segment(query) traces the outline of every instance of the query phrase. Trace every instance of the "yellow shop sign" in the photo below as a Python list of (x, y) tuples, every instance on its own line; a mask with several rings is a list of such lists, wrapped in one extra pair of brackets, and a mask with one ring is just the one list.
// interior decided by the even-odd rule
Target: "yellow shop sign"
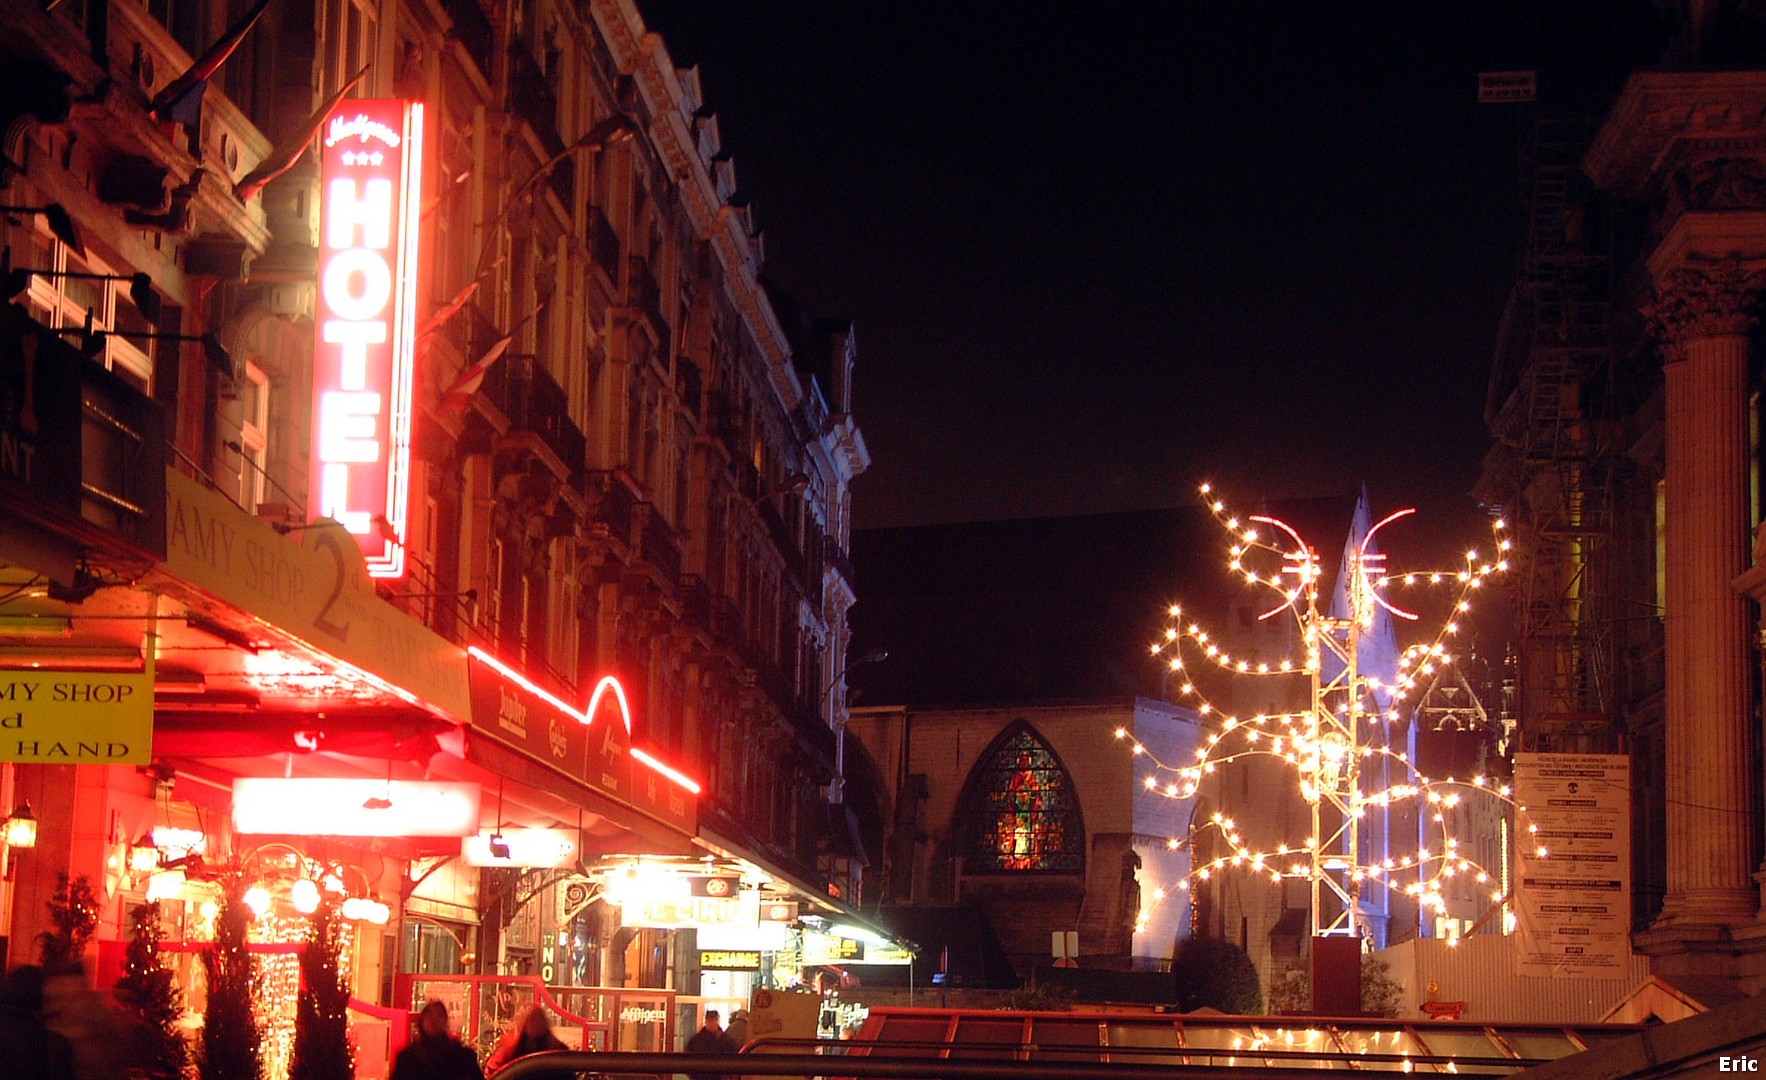
[(153, 711), (153, 673), (70, 672), (35, 669), (27, 671), (0, 671), (0, 761), (37, 764), (145, 764), (150, 761)]

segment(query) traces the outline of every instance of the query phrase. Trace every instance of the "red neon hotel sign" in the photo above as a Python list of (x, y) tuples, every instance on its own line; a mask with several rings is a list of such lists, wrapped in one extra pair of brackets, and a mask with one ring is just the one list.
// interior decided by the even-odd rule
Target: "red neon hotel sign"
[(421, 205), (423, 105), (400, 100), (351, 100), (340, 103), (322, 128), (322, 185), (310, 480), (317, 497), (308, 496), (317, 516), (335, 519), (358, 539), (371, 577), (402, 577), (408, 524), (410, 444), (416, 323), (418, 219)]

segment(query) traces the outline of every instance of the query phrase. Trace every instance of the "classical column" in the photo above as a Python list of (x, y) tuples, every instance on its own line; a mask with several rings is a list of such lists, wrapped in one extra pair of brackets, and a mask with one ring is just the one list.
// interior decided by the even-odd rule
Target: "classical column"
[(1664, 346), (1665, 370), (1666, 753), (1667, 895), (1657, 926), (1727, 924), (1754, 918), (1759, 897), (1752, 873), (1754, 771), (1751, 748), (1750, 663), (1747, 602), (1731, 584), (1747, 566), (1749, 546), (1747, 387), (1748, 335), (1755, 323), (1750, 309), (1766, 279), (1766, 272), (1727, 261), (1686, 260), (1657, 277), (1658, 299), (1645, 311)]

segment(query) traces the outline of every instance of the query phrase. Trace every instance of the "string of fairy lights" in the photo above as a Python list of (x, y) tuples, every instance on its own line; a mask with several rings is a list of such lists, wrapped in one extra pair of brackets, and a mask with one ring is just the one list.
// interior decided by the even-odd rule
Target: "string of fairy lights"
[[(1156, 905), (1224, 872), (1246, 872), (1279, 885), (1290, 878), (1310, 882), (1312, 934), (1355, 934), (1360, 895), (1365, 887), (1381, 887), (1412, 899), (1422, 912), (1446, 912), (1445, 886), (1468, 874), (1480, 888), (1501, 880), (1501, 871), (1481, 865), (1448, 830), (1449, 816), (1470, 795), (1513, 804), (1509, 787), (1485, 776), (1432, 778), (1420, 775), (1403, 745), (1392, 745), (1415, 700), (1456, 657), (1454, 645), (1464, 632), (1476, 597), (1489, 580), (1507, 570), (1510, 547), (1501, 521), (1494, 522), (1493, 550), (1467, 552), (1456, 569), (1389, 571), (1374, 541), (1381, 528), (1415, 512), (1402, 510), (1375, 523), (1344, 556), (1342, 599), (1335, 614), (1320, 608), (1324, 568), (1316, 551), (1286, 522), (1264, 515), (1237, 516), (1205, 483), (1200, 492), (1229, 539), (1227, 570), (1270, 600), (1257, 620), (1290, 619), (1296, 630), (1293, 653), (1274, 658), (1237, 655), (1178, 604), (1169, 609), (1170, 624), (1150, 652), (1165, 663), (1179, 700), (1194, 707), (1208, 731), (1190, 762), (1165, 762), (1123, 728), (1115, 733), (1148, 768), (1142, 782), (1148, 791), (1174, 800), (1190, 800), (1221, 767), (1255, 757), (1273, 758), (1294, 771), (1299, 794), (1310, 809), (1311, 833), (1304, 837), (1255, 846), (1232, 817), (1218, 811), (1189, 836), (1166, 841), (1173, 850), (1190, 845), (1190, 872), (1169, 886), (1152, 889), (1136, 919), (1136, 932), (1144, 931)], [(1398, 624), (1422, 625), (1424, 617), (1395, 603), (1392, 596), (1404, 589), (1447, 591), (1447, 611), (1432, 632), (1399, 650), (1390, 671), (1378, 671), (1376, 625), (1382, 612)], [(1206, 672), (1229, 678), (1287, 680), (1294, 709), (1244, 715), (1217, 706), (1200, 687), (1197, 675)], [(1365, 859), (1359, 845), (1363, 821), (1412, 803), (1433, 835), (1410, 853)], [(1223, 841), (1224, 853), (1200, 857), (1196, 838), (1209, 829)], [(1400, 778), (1371, 788), (1363, 782), (1382, 773)], [(1507, 897), (1499, 886), (1489, 893), (1498, 904)]]

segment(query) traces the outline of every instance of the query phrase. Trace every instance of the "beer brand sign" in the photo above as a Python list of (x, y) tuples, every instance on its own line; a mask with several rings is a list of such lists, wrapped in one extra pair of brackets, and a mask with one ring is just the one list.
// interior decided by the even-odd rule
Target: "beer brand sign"
[(339, 521), (363, 549), (370, 576), (394, 578), (404, 575), (409, 505), (409, 471), (418, 284), (418, 221), (421, 205), (423, 105), (400, 100), (353, 100), (341, 102), (322, 129), (322, 185), (312, 431), (312, 481), (316, 489), (315, 515)]

